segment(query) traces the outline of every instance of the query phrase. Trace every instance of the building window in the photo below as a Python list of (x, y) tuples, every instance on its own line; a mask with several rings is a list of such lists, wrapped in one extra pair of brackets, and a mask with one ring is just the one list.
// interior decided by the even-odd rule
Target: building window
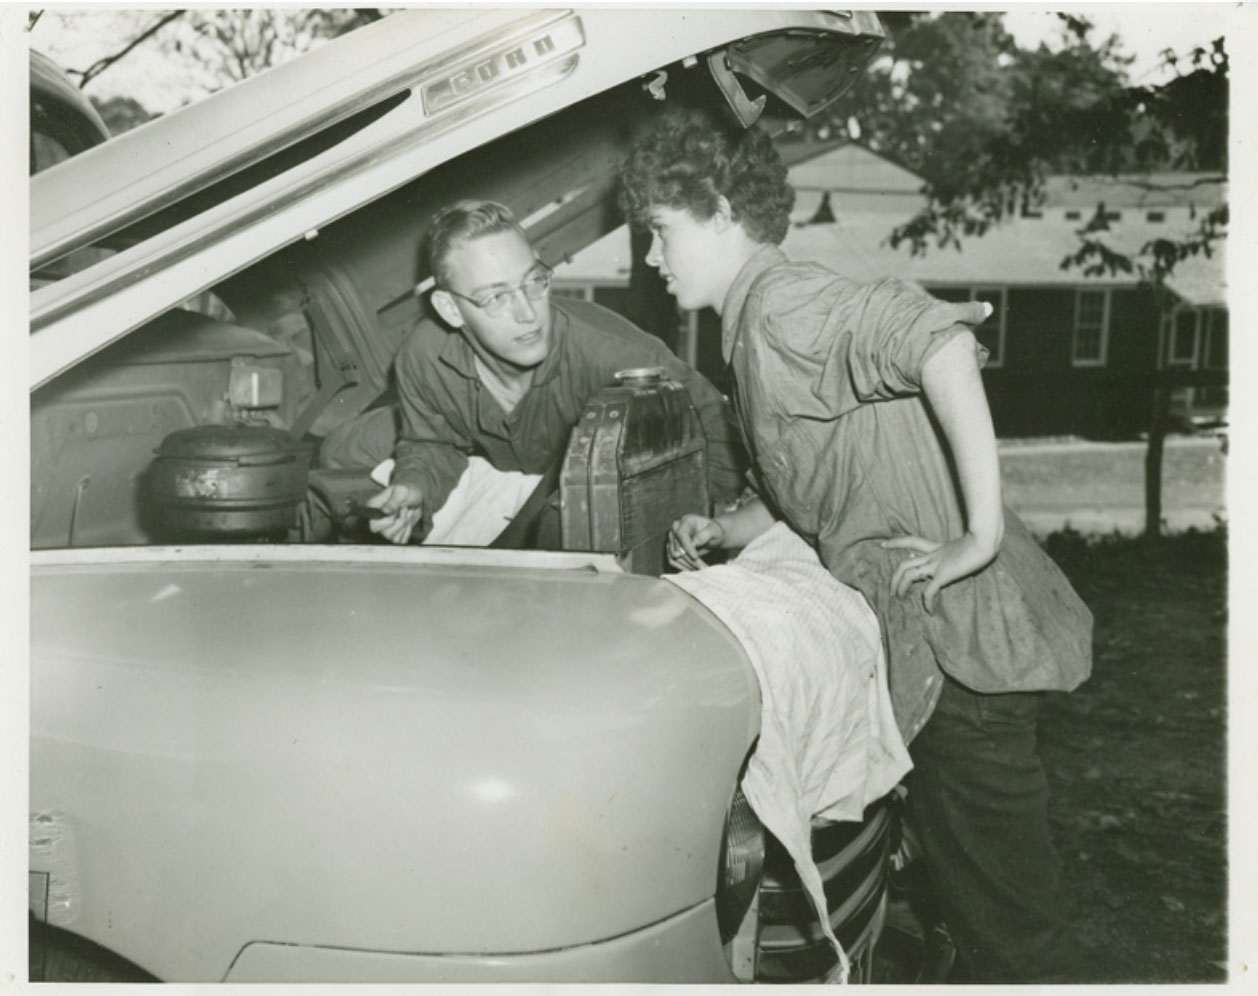
[(1122, 217), (1122, 213), (1119, 211), (1104, 211), (1104, 219), (1107, 221), (1119, 221)]
[(1072, 346), (1072, 362), (1074, 366), (1104, 366), (1106, 362), (1109, 325), (1110, 299), (1109, 292), (1104, 290), (1080, 290), (1076, 292), (1074, 328)]
[(1206, 343), (1204, 351), (1204, 366), (1209, 369), (1226, 369), (1228, 365), (1228, 332), (1229, 316), (1227, 310), (1215, 308), (1208, 312)]
[(1169, 344), (1168, 364), (1196, 367), (1198, 339), (1198, 310), (1190, 308), (1184, 308), (1176, 311), (1171, 329), (1171, 340)]
[(980, 288), (971, 289), (972, 300), (989, 302), (992, 306), (993, 313), (987, 320), (975, 329), (976, 338), (988, 351), (987, 368), (1002, 368), (1004, 359), (1007, 318), (1007, 290), (1003, 288)]
[(1065, 213), (1065, 220), (1081, 220), (1081, 211), (1077, 210), (1067, 210)]
[(951, 302), (963, 302), (971, 300), (972, 293), (971, 288), (965, 287), (932, 287), (927, 289), (930, 295), (940, 300)]
[(1165, 211), (1150, 211), (1146, 214), (1147, 221), (1156, 223), (1165, 221)]
[(550, 293), (552, 297), (581, 300), (590, 300), (593, 290), (592, 286), (586, 285), (575, 285), (561, 286), (556, 284), (552, 286)]
[(953, 287), (930, 288), (929, 293), (938, 299), (951, 302), (986, 301), (992, 305), (993, 313), (988, 319), (974, 330), (977, 340), (988, 350), (987, 369), (997, 369), (1003, 367), (1007, 322), (1007, 289), (998, 287)]

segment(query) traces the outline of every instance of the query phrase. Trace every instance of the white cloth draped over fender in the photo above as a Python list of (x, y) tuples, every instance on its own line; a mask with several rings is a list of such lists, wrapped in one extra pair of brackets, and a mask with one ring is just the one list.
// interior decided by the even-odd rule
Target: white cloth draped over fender
[(700, 601), (727, 625), (745, 648), (757, 673), (761, 696), (761, 732), (743, 780), (743, 791), (759, 818), (790, 854), (840, 960), (839, 981), (846, 981), (849, 962), (830, 926), (820, 874), (811, 856), (811, 819), (860, 820), (866, 806), (890, 792), (912, 766), (892, 712), (883, 646), (877, 620), (861, 594), (836, 580), (822, 565), (813, 548), (783, 523), (777, 523), (746, 547), (732, 562), (666, 577)]

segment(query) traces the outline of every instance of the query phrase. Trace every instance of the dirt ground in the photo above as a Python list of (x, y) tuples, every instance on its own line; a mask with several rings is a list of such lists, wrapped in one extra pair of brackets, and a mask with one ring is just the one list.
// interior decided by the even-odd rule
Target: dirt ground
[(1226, 672), (1226, 533), (1219, 529), (1208, 533), (1190, 532), (1147, 544), (1135, 539), (1086, 540), (1077, 534), (1055, 534), (1046, 545), (1095, 613), (1094, 674), (1073, 694), (1050, 696), (1040, 722), (1041, 753), (1050, 779), (1050, 820), (1064, 871), (1070, 918), (1089, 947), (1096, 982), (1212, 982), (1225, 980), (1227, 923)]
[[(1198, 983), (1226, 981), (1228, 852), (1227, 761), (1227, 537), (1215, 514), (1223, 509), (1223, 459), (1218, 446), (1192, 440), (1168, 450), (1165, 503), (1174, 534), (1151, 542), (1142, 541), (1116, 511), (1126, 509), (1142, 525), (1142, 448), (1074, 446), (1001, 456), (1007, 501), (1028, 520), (1094, 613), (1094, 670), (1091, 678), (1072, 694), (1050, 694), (1040, 715), (1040, 749), (1050, 783), (1050, 824), (1063, 869), (1067, 913), (1080, 941), (1080, 981), (1115, 983)], [(884, 940), (876, 981), (909, 982), (922, 950), (894, 927)], [(1093, 506), (1102, 514), (1094, 523), (1079, 513)]]

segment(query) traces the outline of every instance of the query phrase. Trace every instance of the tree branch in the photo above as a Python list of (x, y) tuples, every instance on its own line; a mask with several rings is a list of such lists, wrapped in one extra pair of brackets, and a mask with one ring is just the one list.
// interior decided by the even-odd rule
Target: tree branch
[(82, 76), (78, 88), (83, 89), (90, 81), (121, 59), (171, 21), (183, 15), (184, 11), (180, 10), (166, 15), (149, 28), (143, 32), (116, 54), (104, 57), (91, 65), (85, 71), (67, 70), (68, 73)]

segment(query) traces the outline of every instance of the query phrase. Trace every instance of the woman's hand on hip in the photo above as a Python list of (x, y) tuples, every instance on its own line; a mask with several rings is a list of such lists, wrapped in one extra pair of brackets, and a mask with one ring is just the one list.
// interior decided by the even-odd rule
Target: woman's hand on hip
[(979, 571), (992, 562), (999, 546), (984, 542), (969, 532), (956, 539), (943, 544), (916, 536), (905, 536), (885, 541), (880, 545), (885, 549), (911, 550), (915, 555), (906, 558), (897, 566), (891, 580), (892, 589), (897, 597), (904, 597), (916, 582), (927, 582), (922, 596), (924, 605), (928, 612), (933, 612), (936, 596), (943, 587)]

